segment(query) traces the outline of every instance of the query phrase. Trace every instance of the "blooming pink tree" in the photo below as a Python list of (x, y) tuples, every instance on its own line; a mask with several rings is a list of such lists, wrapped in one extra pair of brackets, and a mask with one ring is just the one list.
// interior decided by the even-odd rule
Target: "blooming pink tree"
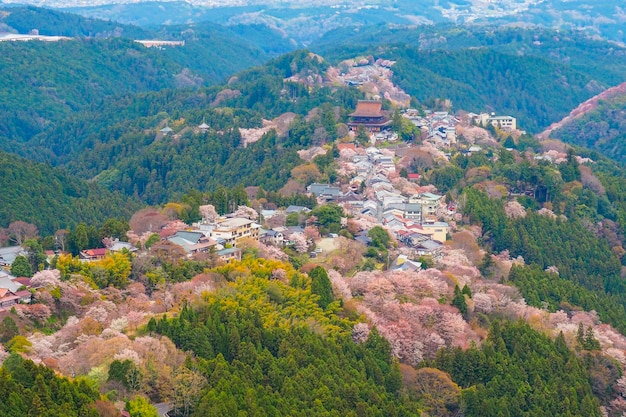
[(43, 270), (36, 273), (33, 276), (30, 283), (31, 287), (37, 288), (41, 287), (52, 288), (59, 286), (61, 281), (60, 278), (60, 271), (56, 270)]
[(290, 240), (292, 241), (294, 247), (299, 253), (303, 253), (307, 252), (308, 248), (308, 245), (307, 240), (303, 234), (299, 233), (294, 233), (290, 236)]

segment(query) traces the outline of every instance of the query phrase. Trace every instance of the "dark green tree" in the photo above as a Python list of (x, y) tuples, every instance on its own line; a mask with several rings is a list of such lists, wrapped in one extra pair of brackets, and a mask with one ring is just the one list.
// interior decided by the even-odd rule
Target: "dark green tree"
[(100, 239), (109, 238), (114, 238), (124, 240), (126, 237), (126, 233), (130, 230), (130, 226), (126, 220), (122, 219), (108, 218), (98, 231), (98, 235)]
[(325, 309), (333, 300), (332, 286), (327, 273), (325, 269), (321, 266), (317, 266), (308, 274), (311, 279), (311, 292), (319, 296), (318, 304), (320, 307)]
[(24, 255), (20, 255), (16, 257), (11, 266), (11, 275), (18, 277), (31, 277), (33, 274), (31, 265), (27, 257), (23, 256)]
[(452, 301), (452, 305), (453, 305), (458, 308), (462, 315), (466, 316), (468, 309), (466, 301), (465, 296), (457, 284), (454, 289), (454, 295)]
[(375, 226), (368, 231), (368, 237), (372, 240), (371, 245), (380, 249), (386, 249), (389, 247), (390, 239), (389, 233), (385, 229), (380, 226)]
[(89, 248), (89, 229), (85, 223), (79, 223), (70, 236), (70, 241), (73, 253), (77, 254), (81, 251)]
[(0, 324), (0, 343), (6, 343), (11, 339), (19, 334), (19, 329), (14, 320), (10, 316), (6, 316)]
[(31, 266), (31, 270), (34, 272), (47, 268), (47, 257), (44, 249), (42, 245), (39, 240), (33, 239), (27, 239), (23, 245), (27, 251), (27, 257), (29, 262)]

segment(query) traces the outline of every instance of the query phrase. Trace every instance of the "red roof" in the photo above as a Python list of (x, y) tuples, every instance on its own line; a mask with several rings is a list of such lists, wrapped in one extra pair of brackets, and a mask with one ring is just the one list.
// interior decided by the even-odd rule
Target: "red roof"
[(416, 173), (409, 173), (408, 176), (409, 179), (419, 179), (421, 177), (420, 174)]
[(30, 285), (31, 279), (26, 277), (20, 277), (13, 280), (15, 282), (17, 282), (24, 286), (29, 287)]
[(337, 149), (340, 151), (348, 149), (355, 151), (356, 151), (356, 147), (355, 144), (351, 143), (340, 143), (342, 144), (337, 144)]
[(358, 101), (357, 107), (354, 113), (350, 114), (351, 117), (381, 117), (384, 115), (381, 113), (382, 107), (382, 102), (378, 101), (360, 100), (362, 101)]
[(95, 249), (88, 249), (83, 251), (85, 254), (91, 257), (102, 257), (106, 256), (107, 250), (107, 248), (97, 248)]

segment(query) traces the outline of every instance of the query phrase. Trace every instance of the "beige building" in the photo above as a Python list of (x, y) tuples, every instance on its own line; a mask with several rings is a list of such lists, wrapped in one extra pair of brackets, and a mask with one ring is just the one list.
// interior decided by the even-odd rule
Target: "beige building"
[(446, 241), (448, 232), (449, 232), (449, 227), (448, 223), (442, 222), (433, 222), (431, 223), (422, 223), (420, 227), (424, 230), (420, 233), (430, 236), (432, 240), (442, 243)]
[(511, 131), (517, 129), (516, 122), (516, 118), (509, 116), (497, 116), (494, 114), (481, 113), (481, 114), (474, 117), (475, 123), (485, 126), (489, 123), (504, 130)]
[(422, 221), (435, 220), (437, 219), (437, 211), (441, 205), (444, 200), (444, 196), (431, 193), (426, 192), (428, 193), (424, 193), (412, 196), (409, 199), (409, 204), (419, 204), (421, 207), (421, 217)]
[(215, 228), (211, 231), (211, 237), (216, 240), (223, 239), (225, 244), (235, 246), (240, 239), (246, 238), (250, 238), (255, 240), (259, 240), (259, 232), (260, 226), (251, 220), (243, 218), (231, 218), (217, 223)]

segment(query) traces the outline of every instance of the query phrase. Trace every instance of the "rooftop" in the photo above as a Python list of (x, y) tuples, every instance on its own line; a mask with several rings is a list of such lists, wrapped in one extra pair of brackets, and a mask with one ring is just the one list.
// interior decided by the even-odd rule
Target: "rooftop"
[(384, 115), (381, 113), (382, 107), (382, 101), (366, 100), (359, 100), (356, 109), (354, 113), (350, 114), (351, 117), (380, 117)]
[(218, 227), (223, 228), (236, 228), (244, 226), (253, 223), (253, 221), (245, 218), (230, 218), (218, 224)]

